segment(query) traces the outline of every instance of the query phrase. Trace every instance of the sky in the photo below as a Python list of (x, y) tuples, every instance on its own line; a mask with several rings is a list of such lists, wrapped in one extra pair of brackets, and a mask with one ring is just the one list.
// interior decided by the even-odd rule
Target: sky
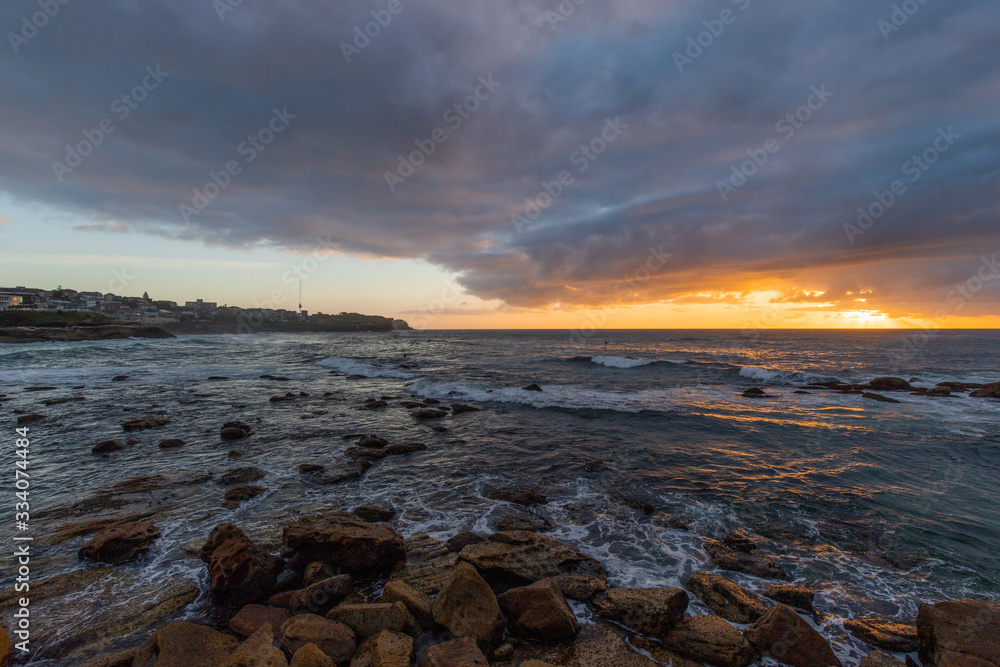
[(8, 0), (0, 11), (0, 284), (101, 291), (179, 301), (201, 298), (228, 305), (297, 308), (301, 283), (303, 307), (312, 312), (354, 311), (402, 318), (419, 328), (691, 328), (1000, 327), (1000, 4), (992, 0), (847, 0), (807, 3), (784, 0), (328, 0), (102, 0)]

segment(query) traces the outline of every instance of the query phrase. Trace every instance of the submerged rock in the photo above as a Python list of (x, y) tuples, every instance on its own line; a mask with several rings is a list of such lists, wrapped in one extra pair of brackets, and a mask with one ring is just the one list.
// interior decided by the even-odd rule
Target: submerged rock
[(521, 389), (525, 391), (542, 392), (543, 390), (539, 385), (535, 384), (529, 384)]
[(494, 529), (501, 532), (508, 531), (520, 531), (543, 532), (550, 530), (554, 527), (550, 521), (539, 515), (533, 513), (526, 512), (522, 513), (513, 513), (505, 515), (494, 522)]
[(882, 395), (870, 392), (864, 392), (861, 397), (879, 402), (892, 403), (900, 403), (899, 400), (890, 398)]
[(158, 446), (162, 449), (176, 448), (186, 444), (185, 440), (173, 438), (175, 439), (165, 439), (160, 441)]
[(135, 432), (164, 426), (172, 423), (169, 418), (162, 416), (147, 416), (139, 419), (127, 421), (122, 423), (122, 427), (125, 432)]
[(764, 590), (764, 595), (781, 603), (812, 613), (813, 609), (813, 602), (815, 595), (815, 590), (804, 586), (784, 584), (771, 584)]
[(923, 604), (918, 608), (917, 627), (920, 659), (926, 664), (932, 664), (938, 667), (952, 667), (1000, 665), (1000, 602), (983, 600), (965, 599), (932, 604)]
[(751, 623), (764, 615), (771, 605), (761, 597), (742, 588), (739, 584), (718, 575), (703, 571), (694, 573), (684, 585), (715, 613), (727, 620), (736, 623)]
[(213, 598), (218, 604), (241, 607), (247, 604), (267, 599), (275, 586), (278, 574), (284, 567), (282, 560), (269, 554), (255, 543), (233, 524), (223, 523), (214, 528), (202, 549), (201, 558), (207, 565), (211, 579), (211, 589)]
[(239, 421), (232, 421), (224, 424), (220, 431), (220, 437), (224, 440), (230, 441), (243, 439), (249, 436), (251, 432), (251, 427), (246, 423)]
[(476, 412), (481, 410), (475, 407), (463, 404), (452, 404), (451, 406), (452, 412), (456, 414), (461, 413)]
[(79, 558), (99, 562), (118, 565), (134, 559), (148, 551), (153, 542), (161, 536), (161, 531), (152, 523), (136, 521), (101, 530), (86, 544), (79, 551)]
[(117, 440), (107, 440), (97, 443), (92, 449), (93, 453), (101, 454), (114, 452), (125, 448), (125, 444)]
[(351, 513), (366, 521), (373, 523), (387, 522), (391, 520), (395, 514), (395, 510), (374, 504), (366, 504), (356, 507)]
[(254, 498), (266, 491), (265, 487), (255, 486), (237, 486), (226, 491), (224, 496), (226, 501), (237, 503), (237, 504)]
[(405, 543), (401, 534), (385, 525), (369, 523), (347, 512), (335, 511), (322, 515), (307, 516), (291, 522), (283, 529), (282, 542), (299, 553), (307, 561), (328, 561), (351, 572), (389, 572), (398, 563), (406, 559)]
[(992, 383), (984, 385), (980, 388), (970, 393), (970, 397), (981, 398), (1000, 398), (1000, 383)]
[(568, 642), (574, 639), (579, 630), (579, 624), (567, 604), (559, 586), (552, 579), (544, 579), (531, 585), (512, 589), (502, 594), (497, 601), (511, 624), (509, 630), (514, 634), (530, 639), (552, 642)]
[(744, 636), (760, 654), (794, 667), (841, 667), (841, 664), (826, 639), (793, 610), (785, 605), (778, 605), (773, 607), (762, 617), (744, 631)]
[(226, 472), (218, 478), (217, 483), (222, 486), (244, 485), (265, 477), (267, 473), (263, 470), (257, 467), (250, 466), (232, 469)]
[(352, 459), (329, 466), (314, 474), (314, 479), (318, 484), (329, 485), (336, 484), (360, 478), (371, 468), (372, 463), (365, 459)]
[(385, 439), (373, 434), (371, 435), (365, 435), (359, 438), (357, 443), (359, 447), (380, 449), (385, 447), (390, 443)]
[(765, 391), (759, 388), (749, 388), (742, 393), (742, 396), (748, 398), (764, 398), (768, 396)]
[(415, 410), (409, 414), (417, 420), (427, 420), (443, 418), (449, 414), (447, 411), (429, 408)]
[(17, 418), (17, 423), (18, 425), (35, 423), (42, 420), (46, 419), (46, 415), (36, 414), (29, 414), (25, 415), (22, 415)]
[(871, 646), (891, 652), (906, 653), (916, 651), (918, 647), (917, 636), (917, 630), (915, 624), (909, 624), (881, 617), (870, 617), (862, 619), (849, 619), (844, 622), (844, 627), (854, 635)]
[(449, 630), (455, 637), (471, 637), (483, 649), (493, 648), (499, 642), (504, 628), (504, 618), (494, 592), (473, 566), (464, 562), (458, 564), (451, 577), (435, 599), (433, 605), (433, 611), (435, 622)]
[(543, 504), (547, 502), (547, 497), (530, 489), (508, 486), (498, 486), (487, 491), (486, 497), (493, 500), (498, 500), (528, 506), (539, 504)]

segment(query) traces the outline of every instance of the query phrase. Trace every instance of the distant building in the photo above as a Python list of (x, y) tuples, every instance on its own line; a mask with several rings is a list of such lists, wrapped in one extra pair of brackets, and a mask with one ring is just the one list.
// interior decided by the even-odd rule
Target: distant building
[(0, 293), (0, 310), (6, 310), (10, 308), (21, 306), (23, 302), (23, 297), (21, 296), (5, 293)]
[(194, 314), (195, 317), (212, 317), (215, 315), (217, 308), (217, 302), (206, 302), (201, 299), (198, 299), (193, 302), (189, 301), (185, 303), (185, 309), (191, 310)]

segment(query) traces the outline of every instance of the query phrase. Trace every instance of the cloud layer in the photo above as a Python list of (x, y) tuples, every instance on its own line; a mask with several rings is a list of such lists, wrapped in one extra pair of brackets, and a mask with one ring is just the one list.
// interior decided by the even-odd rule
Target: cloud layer
[[(470, 293), (516, 307), (593, 306), (617, 302), (733, 302), (752, 291), (776, 291), (780, 301), (848, 308), (863, 304), (902, 316), (930, 316), (944, 307), (950, 286), (973, 278), (985, 257), (1000, 253), (1000, 54), (1000, 4), (988, 0), (922, 4), (856, 1), (810, 5), (784, 0), (648, 3), (637, 0), (383, 1), (307, 1), (174, 0), (69, 2), (29, 39), (22, 20), (39, 12), (39, 3), (16, 0), (0, 8), (0, 25), (9, 31), (0, 62), (0, 188), (21, 200), (60, 206), (95, 220), (91, 229), (142, 233), (239, 247), (262, 244), (311, 251), (318, 237), (337, 250), (371, 256), (423, 258), (457, 273)], [(997, 313), (1000, 278), (986, 283), (964, 307), (963, 315)], [(102, 141), (70, 171), (67, 148)], [(646, 275), (650, 254), (671, 255)], [(274, 133), (275, 110), (288, 126)]]

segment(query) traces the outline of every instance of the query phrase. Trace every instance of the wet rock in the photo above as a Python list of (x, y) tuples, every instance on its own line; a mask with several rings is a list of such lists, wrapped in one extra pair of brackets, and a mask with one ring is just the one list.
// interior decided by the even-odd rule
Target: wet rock
[(369, 523), (347, 512), (335, 511), (324, 515), (310, 516), (293, 521), (283, 529), (282, 540), (285, 545), (294, 549), (308, 562), (319, 560), (331, 562), (350, 572), (390, 572), (397, 563), (406, 559), (405, 543), (401, 534), (385, 525)]
[(387, 522), (391, 520), (395, 514), (395, 510), (374, 504), (365, 504), (355, 508), (351, 513), (366, 521), (374, 523)]
[(881, 651), (874, 651), (867, 656), (859, 665), (859, 667), (905, 667), (904, 663), (900, 662), (890, 655)]
[(488, 667), (488, 661), (472, 638), (460, 638), (431, 646), (424, 654), (418, 667)]
[(398, 403), (401, 407), (409, 409), (413, 409), (425, 407), (424, 403), (419, 401), (405, 400)]
[(900, 378), (894, 377), (882, 377), (873, 379), (869, 384), (872, 389), (882, 391), (908, 391), (912, 388), (909, 382)]
[(49, 406), (63, 405), (67, 403), (81, 401), (86, 399), (83, 397), (65, 397), (61, 398), (46, 399), (40, 402), (44, 405)]
[(147, 416), (139, 419), (127, 421), (122, 423), (122, 427), (125, 432), (134, 432), (161, 427), (172, 423), (169, 418), (162, 416)]
[(180, 447), (186, 444), (184, 440), (180, 439), (164, 439), (159, 442), (159, 448), (163, 449), (167, 449)]
[(981, 398), (1000, 398), (1000, 383), (992, 383), (984, 385), (980, 388), (970, 393), (970, 397)]
[(125, 375), (120, 375), (112, 378), (112, 382), (120, 382), (125, 381), (129, 379), (129, 376)]
[(574, 639), (579, 630), (579, 625), (573, 613), (568, 606), (559, 585), (550, 579), (545, 579), (528, 586), (512, 589), (502, 594), (498, 600), (501, 608), (511, 623), (510, 631), (520, 636), (541, 641), (568, 642)]
[(882, 617), (870, 617), (862, 619), (850, 619), (844, 622), (844, 627), (856, 637), (875, 648), (892, 652), (907, 653), (916, 651), (918, 647), (917, 636), (917, 630), (915, 624), (909, 624)]
[(236, 468), (228, 471), (218, 478), (217, 483), (222, 486), (245, 485), (258, 480), (266, 476), (266, 472), (258, 467), (246, 467)]
[(703, 571), (692, 574), (685, 586), (716, 614), (729, 621), (742, 624), (751, 623), (763, 616), (771, 605), (761, 597), (742, 588), (739, 584), (718, 575)]
[(17, 424), (19, 425), (35, 423), (42, 420), (46, 418), (46, 415), (36, 414), (29, 414), (25, 415), (22, 415), (17, 418)]
[(635, 651), (611, 628), (601, 625), (592, 625), (581, 628), (566, 667), (658, 667), (655, 663), (647, 657)]
[(443, 410), (427, 408), (414, 411), (410, 413), (413, 418), (420, 420), (427, 420), (443, 418), (449, 414), (449, 413)]
[(155, 633), (137, 652), (134, 664), (145, 665), (152, 661), (158, 667), (216, 667), (223, 664), (239, 645), (238, 639), (219, 632), (207, 626), (184, 621), (174, 621), (166, 625)]
[(450, 538), (446, 542), (447, 549), (452, 552), (460, 552), (466, 546), (473, 544), (477, 544), (485, 541), (486, 537), (473, 532), (462, 532)]
[(237, 504), (254, 498), (266, 491), (265, 487), (255, 486), (239, 486), (227, 490), (224, 497), (226, 501), (237, 503)]
[(768, 396), (762, 389), (758, 388), (749, 388), (742, 393), (742, 396), (748, 398), (764, 398)]
[(487, 491), (486, 497), (490, 499), (497, 500), (519, 504), (525, 506), (529, 506), (537, 504), (543, 504), (547, 502), (547, 497), (530, 489), (507, 486), (498, 486)]
[(373, 434), (371, 435), (365, 435), (359, 438), (357, 443), (359, 447), (380, 449), (385, 447), (390, 443), (385, 439)]
[(1000, 602), (983, 600), (965, 599), (932, 604), (923, 604), (918, 608), (917, 627), (920, 659), (926, 664), (932, 664), (938, 667), (975, 667), (1000, 664)]
[(388, 452), (382, 449), (373, 449), (357, 447), (351, 447), (344, 451), (344, 455), (348, 458), (353, 459), (359, 459), (369, 461), (375, 461), (380, 460), (389, 456)]
[(417, 590), (408, 584), (400, 580), (391, 580), (386, 583), (379, 601), (386, 603), (400, 602), (404, 605), (419, 625), (423, 628), (429, 630), (435, 627), (432, 601), (428, 595)]
[(315, 473), (314, 479), (318, 484), (329, 485), (336, 484), (360, 478), (371, 468), (372, 464), (370, 461), (363, 459), (355, 459), (341, 462), (327, 467), (322, 471)]
[(890, 398), (882, 395), (870, 392), (864, 392), (861, 397), (879, 402), (890, 403), (900, 403), (899, 400)]
[(346, 377), (346, 379), (351, 380), (358, 380), (367, 379), (367, 376), (360, 374), (351, 374)]
[(616, 622), (628, 628), (653, 637), (661, 638), (671, 631), (683, 617), (689, 601), (687, 593), (678, 588), (609, 588), (606, 592), (596, 596), (591, 604), (594, 610), (603, 617)]
[(764, 595), (779, 602), (807, 612), (812, 613), (813, 609), (813, 602), (815, 595), (815, 590), (804, 586), (780, 584), (772, 584), (765, 589)]
[(334, 662), (314, 644), (310, 643), (300, 648), (292, 657), (289, 667), (336, 667)]
[(925, 394), (928, 396), (941, 397), (947, 397), (951, 396), (952, 392), (951, 388), (946, 386), (937, 386), (926, 390)]
[(327, 614), (327, 618), (343, 623), (353, 630), (357, 638), (362, 639), (374, 636), (385, 630), (412, 635), (419, 634), (421, 628), (402, 602), (387, 603), (341, 604), (335, 607)]
[(286, 621), (293, 616), (288, 609), (258, 604), (250, 604), (244, 606), (229, 622), (229, 629), (237, 636), (241, 638), (247, 638), (254, 634), (265, 624), (269, 624), (273, 628), (281, 628)]
[(543, 390), (539, 385), (535, 384), (529, 384), (521, 389), (525, 391), (542, 392)]
[(117, 440), (106, 440), (98, 443), (92, 448), (92, 452), (98, 454), (102, 454), (114, 452), (122, 449), (126, 446), (121, 442)]
[(147, 552), (154, 541), (162, 535), (160, 531), (154, 524), (138, 521), (126, 523), (100, 531), (86, 544), (79, 550), (79, 558), (98, 562), (117, 565), (134, 559)]
[[(716, 616), (695, 616), (684, 619), (670, 632), (662, 638), (665, 647), (685, 658), (718, 667), (746, 667), (754, 658), (754, 649), (735, 627)], [(812, 667), (820, 667), (818, 663)]]
[(467, 563), (459, 563), (452, 575), (433, 603), (434, 622), (446, 628), (456, 637), (471, 637), (483, 649), (492, 648), (498, 644), (504, 628), (504, 618), (494, 592), (476, 569)]
[(296, 615), (285, 623), (281, 630), (282, 637), (280, 646), (286, 656), (292, 656), (307, 644), (313, 644), (336, 664), (348, 662), (355, 653), (356, 643), (354, 632), (344, 624), (311, 614)]
[(241, 607), (247, 604), (267, 599), (275, 586), (278, 574), (283, 568), (283, 560), (269, 554), (255, 543), (233, 524), (223, 523), (214, 528), (202, 549), (201, 559), (207, 564), (211, 580), (212, 597), (218, 604)]
[(751, 551), (744, 548), (735, 548), (730, 544), (720, 541), (705, 539), (704, 544), (706, 550), (716, 565), (725, 570), (740, 572), (764, 578), (775, 579), (783, 579), (787, 576), (776, 558), (768, 555), (756, 553), (756, 546)]
[(312, 584), (291, 594), (288, 605), (293, 614), (310, 613), (318, 615), (324, 615), (351, 593), (353, 589), (353, 583), (350, 575), (344, 574), (331, 577)]
[[(308, 564), (303, 572), (302, 581), (303, 585), (307, 587), (333, 577), (337, 576), (336, 567), (329, 563), (321, 561), (315, 561)], [(288, 550), (293, 553), (295, 550)]]
[(301, 474), (309, 474), (317, 472), (324, 470), (325, 465), (305, 463), (299, 465), (298, 469)]
[(460, 559), (473, 565), (490, 584), (494, 591), (501, 593), (509, 589), (530, 584), (545, 578), (554, 578), (567, 598), (586, 602), (606, 588), (607, 572), (600, 562), (546, 536), (524, 531), (494, 533), (484, 542), (465, 547), (460, 554)]
[(456, 414), (463, 413), (476, 412), (481, 410), (475, 407), (463, 404), (452, 404), (451, 406), (452, 412)]
[(936, 386), (949, 388), (953, 393), (958, 392), (967, 392), (973, 390), (982, 388), (983, 384), (973, 383), (969, 383), (953, 381), (944, 381), (946, 382), (941, 382)]
[(503, 516), (494, 523), (494, 529), (497, 531), (520, 531), (543, 532), (553, 529), (553, 524), (542, 516), (532, 513), (524, 513), (513, 513)]
[(369, 399), (360, 409), (367, 410), (373, 410), (388, 407), (388, 402), (384, 400)]
[(744, 631), (744, 636), (760, 654), (794, 667), (841, 667), (840, 663), (829, 644), (819, 633), (791, 608), (783, 605), (778, 605), (773, 607), (762, 617)]
[(403, 455), (428, 450), (427, 446), (421, 443), (405, 443), (401, 444), (391, 445), (385, 448), (383, 451), (390, 455)]
[(229, 441), (243, 439), (249, 436), (251, 432), (251, 427), (244, 422), (238, 421), (232, 421), (224, 424), (220, 431), (221, 439)]

